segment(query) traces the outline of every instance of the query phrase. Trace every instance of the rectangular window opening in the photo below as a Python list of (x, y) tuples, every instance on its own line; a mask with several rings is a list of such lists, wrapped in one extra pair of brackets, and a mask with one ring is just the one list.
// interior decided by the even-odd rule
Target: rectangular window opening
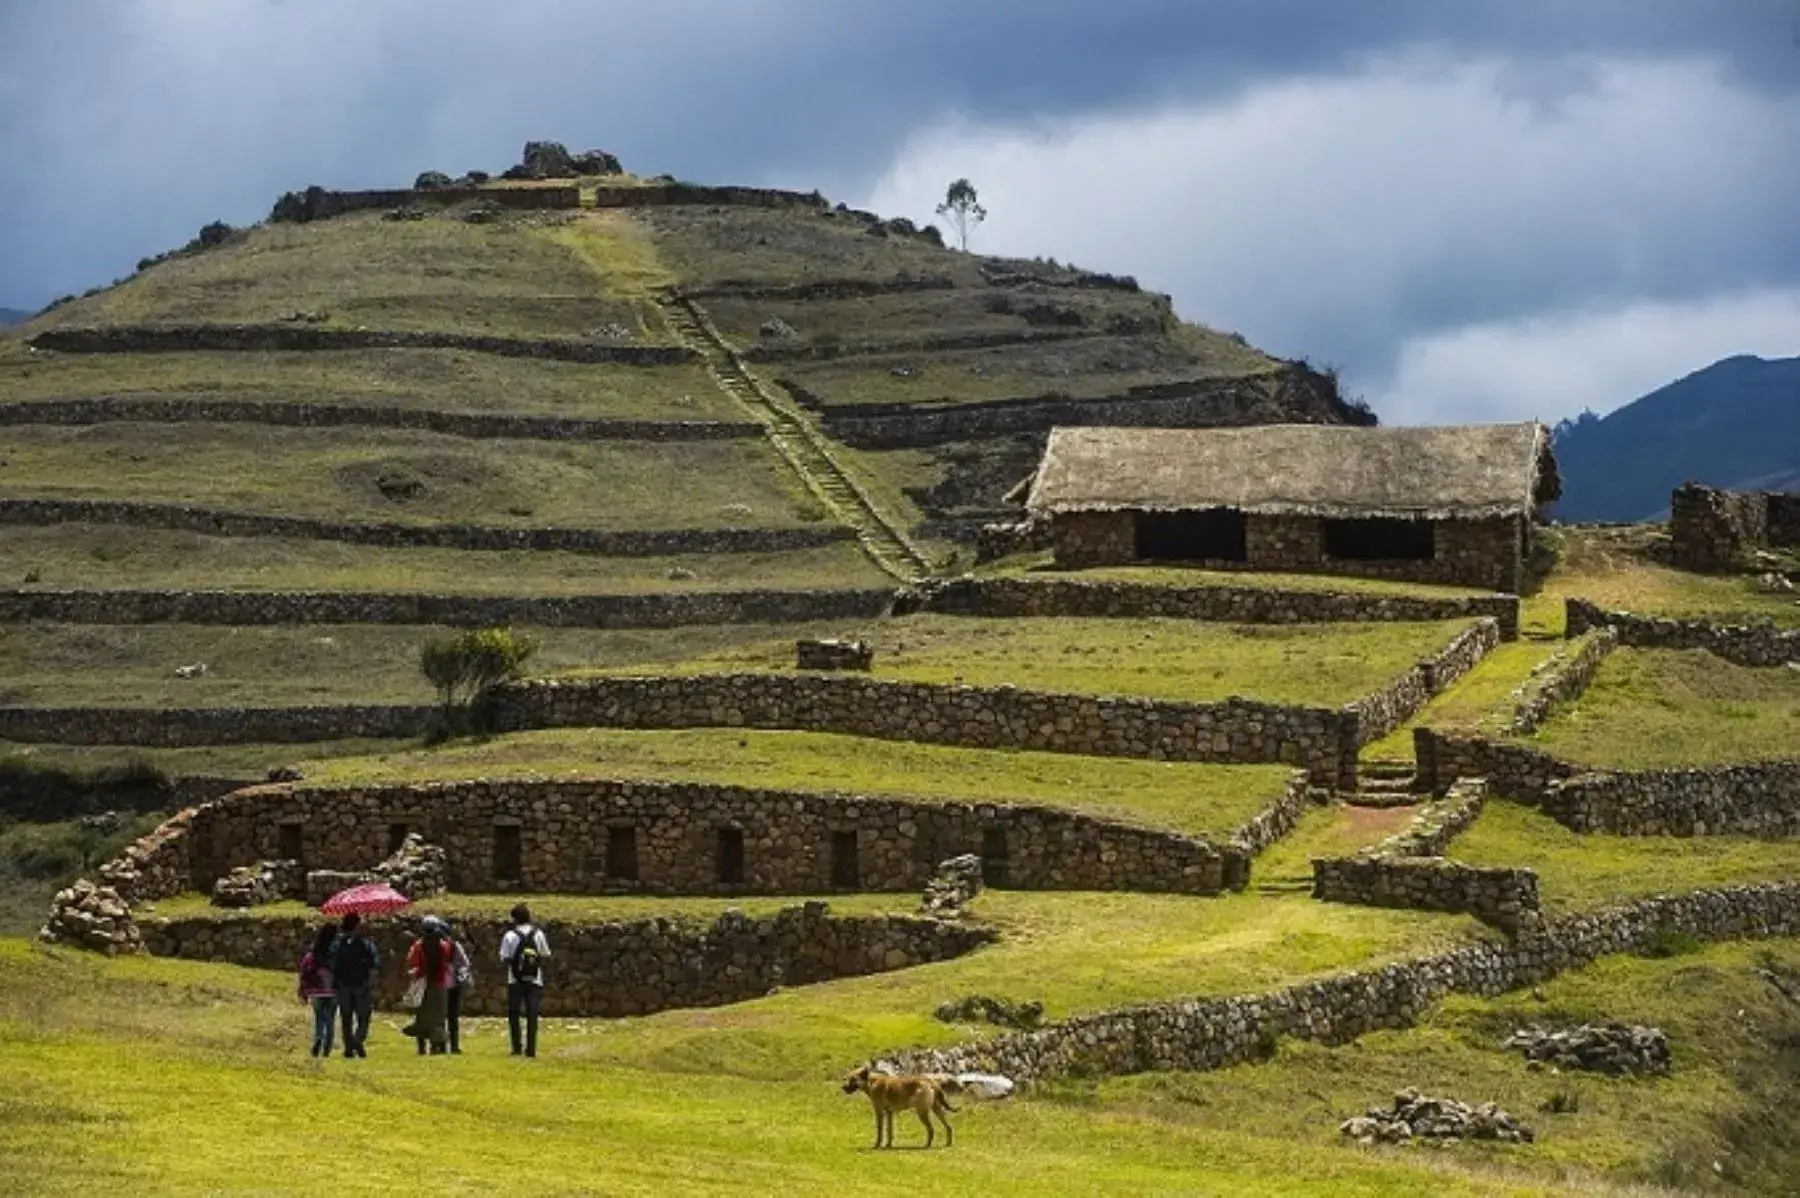
[(833, 831), (831, 839), (831, 879), (833, 887), (841, 889), (857, 889), (860, 885), (860, 871), (857, 833), (852, 831)]
[(1162, 562), (1193, 562), (1206, 561), (1241, 562), (1247, 558), (1244, 542), (1244, 513), (1228, 508), (1216, 507), (1184, 512), (1138, 512), (1137, 517), (1137, 556), (1145, 561)]
[(522, 881), (522, 828), (517, 825), (496, 825), (493, 830), (493, 876), (497, 883), (516, 883)]
[(1435, 523), (1428, 520), (1385, 518), (1360, 518), (1356, 519), (1327, 519), (1324, 523), (1324, 546), (1327, 557), (1356, 561), (1429, 561), (1435, 558)]
[(983, 830), (981, 854), (983, 885), (994, 887), (1006, 887), (1008, 878), (1008, 840), (1006, 830), (1000, 827), (990, 827)]
[(292, 860), (297, 861), (303, 859), (303, 846), (302, 825), (295, 822), (285, 822), (278, 825), (277, 832), (277, 858), (281, 860)]
[(718, 883), (731, 885), (744, 883), (745, 869), (744, 835), (742, 830), (734, 827), (720, 827), (717, 834), (716, 873)]
[(617, 881), (638, 881), (638, 861), (636, 828), (629, 826), (608, 827), (605, 866), (607, 879)]
[(388, 827), (387, 840), (388, 846), (387, 850), (390, 855), (398, 851), (403, 845), (410, 831), (409, 826), (405, 823), (390, 823)]

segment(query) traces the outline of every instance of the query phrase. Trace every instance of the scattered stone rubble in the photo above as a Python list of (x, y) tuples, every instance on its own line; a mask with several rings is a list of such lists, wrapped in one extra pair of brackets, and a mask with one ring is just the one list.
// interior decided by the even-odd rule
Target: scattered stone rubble
[(213, 906), (228, 908), (246, 908), (304, 896), (305, 890), (305, 873), (300, 862), (293, 860), (266, 860), (249, 865), (235, 868), (215, 881), (210, 900)]
[(1034, 1029), (1042, 1024), (1044, 1008), (1042, 1003), (1034, 1000), (1018, 1001), (984, 995), (970, 995), (958, 1000), (943, 1003), (934, 1012), (935, 1018), (942, 1022), (951, 1023), (985, 1022), (1004, 1027), (1023, 1030)]
[(373, 869), (374, 880), (385, 881), (399, 892), (416, 901), (437, 895), (446, 889), (447, 855), (441, 846), (427, 843), (417, 832), (405, 836), (400, 848)]
[(48, 921), (40, 932), (40, 939), (47, 943), (71, 945), (111, 955), (138, 952), (142, 947), (140, 931), (125, 901), (114, 888), (82, 879), (55, 896)]
[(1490, 1102), (1475, 1108), (1456, 1100), (1423, 1096), (1415, 1089), (1409, 1088), (1396, 1093), (1391, 1111), (1372, 1106), (1365, 1116), (1352, 1117), (1339, 1126), (1341, 1133), (1362, 1143), (1401, 1143), (1417, 1139), (1446, 1140), (1481, 1139), (1508, 1142), (1532, 1142), (1535, 1133)]
[(1666, 1074), (1670, 1067), (1670, 1050), (1666, 1034), (1658, 1028), (1611, 1023), (1607, 1024), (1586, 1024), (1560, 1029), (1532, 1026), (1515, 1030), (1503, 1047), (1522, 1050), (1528, 1061), (1618, 1076), (1637, 1074)]
[(920, 914), (947, 919), (962, 918), (969, 914), (965, 907), (981, 894), (983, 888), (981, 859), (976, 854), (965, 854), (942, 861), (927, 884), (920, 905)]
[(874, 649), (862, 640), (826, 639), (822, 640), (802, 639), (796, 642), (796, 668), (812, 670), (852, 670), (869, 671), (872, 667)]

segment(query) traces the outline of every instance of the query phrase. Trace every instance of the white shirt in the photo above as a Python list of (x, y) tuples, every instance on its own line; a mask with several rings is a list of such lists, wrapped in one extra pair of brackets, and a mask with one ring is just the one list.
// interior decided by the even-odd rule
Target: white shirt
[[(508, 967), (508, 980), (513, 980), (510, 968), (510, 963), (521, 947), (522, 939), (516, 927), (507, 931), (502, 939), (499, 954), (502, 964)], [(551, 954), (542, 929), (532, 925), (526, 925), (532, 928), (533, 944), (541, 961), (548, 960)], [(542, 987), (544, 983), (543, 973), (541, 969), (537, 978), (527, 980), (532, 984)]]

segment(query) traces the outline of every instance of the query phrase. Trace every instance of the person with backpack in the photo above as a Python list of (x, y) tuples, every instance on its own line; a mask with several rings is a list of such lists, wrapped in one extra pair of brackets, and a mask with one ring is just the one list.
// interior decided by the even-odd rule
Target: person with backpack
[(337, 1003), (331, 965), (337, 930), (333, 924), (326, 924), (318, 929), (310, 950), (303, 957), (299, 965), (298, 994), (301, 1001), (311, 1005), (313, 1016), (311, 1055), (316, 1058), (327, 1057), (331, 1055)]
[(446, 1016), (449, 1050), (452, 1054), (460, 1055), (460, 1017), (463, 999), (474, 983), (474, 975), (471, 960), (463, 943), (455, 938), (451, 925), (446, 921), (441, 921), (445, 938), (451, 949), (453, 984), (447, 992), (447, 1009)]
[[(511, 910), (512, 928), (505, 933), (500, 946), (500, 960), (508, 971), (508, 1020), (512, 1055), (535, 1058), (545, 965), (551, 955), (544, 933), (532, 923), (529, 910), (523, 903)], [(525, 1022), (524, 1036), (521, 1038), (521, 1015)]]
[(333, 956), (333, 977), (343, 1028), (343, 1055), (347, 1058), (367, 1058), (365, 1044), (372, 1016), (373, 983), (379, 966), (379, 950), (373, 941), (362, 931), (360, 915), (351, 912), (343, 917)]

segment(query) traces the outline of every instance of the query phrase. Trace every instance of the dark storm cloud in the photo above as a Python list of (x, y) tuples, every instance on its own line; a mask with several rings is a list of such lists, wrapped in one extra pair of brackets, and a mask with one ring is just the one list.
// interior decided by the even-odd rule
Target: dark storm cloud
[[(1285, 350), (1340, 358), (1369, 378), (1420, 358), (1422, 341), (1563, 309), (1658, 304), (1656, 320), (1729, 290), (1783, 291), (1800, 281), (1800, 223), (1776, 216), (1800, 180), (1784, 162), (1750, 163), (1732, 147), (1780, 160), (1788, 101), (1800, 87), (1800, 1), (1774, 0), (918, 0), (605, 0), (54, 0), (0, 0), (0, 303), (32, 304), (124, 274), (138, 257), (182, 243), (205, 220), (256, 221), (280, 191), (315, 181), (340, 186), (402, 185), (421, 169), (501, 168), (529, 136), (608, 148), (642, 171), (819, 188), (854, 201), (874, 196), (929, 216), (926, 184), (982, 146), (1008, 146), (1020, 190), (993, 223), (994, 248), (1084, 252), (1099, 267), (1141, 268), (1185, 303)], [(1070, 128), (1101, 129), (1101, 138), (1166, 156), (1229, 154), (1233, 170), (1287, 178), (1298, 197), (1148, 161), (1121, 161), (1122, 177), (1149, 196), (1135, 243), (1096, 242), (1051, 195), (1067, 178), (1035, 174), (1030, 155)], [(1318, 259), (1308, 267), (1365, 292), (1333, 303), (1223, 270), (1222, 241), (1281, 240), (1281, 212)], [(1450, 173), (1483, 177), (1476, 137), (1493, 138), (1506, 170), (1576, 174), (1594, 185), (1515, 188), (1502, 170), (1490, 179), (1505, 204), (1453, 185)], [(1658, 112), (1675, 130), (1633, 125), (1608, 88), (1645, 111), (1657, 110), (1655, 70), (1667, 64), (1705, 118)], [(1302, 102), (1330, 139), (1281, 126), (1280, 103)], [(1644, 171), (1641, 196), (1606, 172), (1609, 155)], [(1432, 121), (1387, 102), (1459, 105), (1457, 119)], [(1207, 212), (1213, 243), (1175, 226), (1189, 207)], [(1479, 86), (1436, 88), (1419, 76), (1419, 61)], [(1482, 239), (1456, 212), (1482, 206), (1497, 235)], [(1231, 121), (1277, 131), (1260, 146), (1234, 134)], [(1333, 104), (1401, 132), (1336, 119)], [(1007, 165), (994, 162), (992, 186), (1007, 195)], [(1641, 143), (1675, 137), (1662, 159)], [(1475, 341), (1512, 345), (1518, 330)]]

